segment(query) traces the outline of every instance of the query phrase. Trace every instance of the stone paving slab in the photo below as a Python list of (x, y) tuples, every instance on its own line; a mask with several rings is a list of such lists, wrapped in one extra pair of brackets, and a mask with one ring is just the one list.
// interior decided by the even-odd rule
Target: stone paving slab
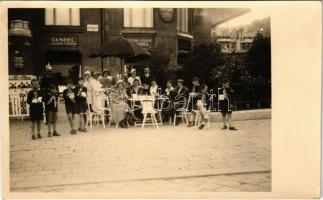
[[(88, 184), (116, 181), (121, 181), (125, 182), (154, 179), (170, 179), (193, 178), (197, 176), (212, 176), (222, 174), (229, 174), (259, 172), (268, 173), (271, 169), (271, 124), (269, 119), (242, 121), (234, 122), (240, 131), (234, 132), (221, 130), (222, 123), (214, 123), (211, 129), (199, 130), (195, 128), (188, 128), (183, 125), (175, 127), (166, 125), (158, 129), (150, 127), (143, 130), (139, 127), (126, 129), (108, 128), (104, 129), (100, 126), (95, 126), (91, 132), (77, 135), (69, 135), (67, 119), (63, 112), (59, 112), (59, 120), (58, 131), (63, 135), (60, 137), (44, 138), (35, 141), (31, 141), (30, 125), (28, 121), (22, 122), (14, 120), (10, 122), (10, 187), (14, 190), (47, 186), (56, 187), (63, 185)], [(42, 135), (46, 136), (46, 127), (42, 126)]]

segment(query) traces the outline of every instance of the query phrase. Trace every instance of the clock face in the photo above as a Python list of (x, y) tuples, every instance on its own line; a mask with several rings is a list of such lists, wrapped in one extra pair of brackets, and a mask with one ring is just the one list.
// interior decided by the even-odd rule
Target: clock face
[(172, 8), (160, 8), (159, 11), (160, 18), (165, 22), (167, 22), (167, 23), (172, 21), (174, 17), (174, 9)]

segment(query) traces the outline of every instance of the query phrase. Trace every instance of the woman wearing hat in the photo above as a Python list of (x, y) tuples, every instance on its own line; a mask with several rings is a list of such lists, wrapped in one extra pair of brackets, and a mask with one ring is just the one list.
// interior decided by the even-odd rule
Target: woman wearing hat
[(91, 105), (93, 105), (93, 89), (94, 91), (92, 84), (92, 75), (90, 71), (85, 71), (84, 76), (85, 83), (84, 81), (84, 86), (87, 90), (87, 102)]
[(139, 76), (136, 75), (136, 69), (131, 69), (131, 75), (128, 79), (128, 83), (129, 83), (131, 87), (133, 84), (133, 82), (136, 78), (139, 82), (139, 85), (141, 85), (141, 81)]
[[(86, 71), (84, 74), (85, 81), (84, 85), (87, 89), (88, 97), (87, 95), (87, 100), (90, 105), (91, 105), (91, 109), (95, 111), (96, 109), (95, 103), (96, 99), (97, 93), (101, 92), (103, 90), (102, 85), (99, 81), (92, 77), (91, 73), (90, 71)], [(98, 76), (99, 74), (100, 73), (96, 72), (95, 71), (94, 76)]]
[(134, 116), (134, 114), (127, 103), (128, 96), (125, 88), (125, 84), (123, 80), (118, 80), (116, 84), (111, 90), (111, 96), (110, 94), (111, 99), (112, 119), (115, 123), (120, 125), (120, 127), (125, 128), (127, 128), (127, 122), (128, 122), (132, 119), (135, 121), (139, 120)]
[(102, 86), (105, 90), (106, 91), (111, 88), (113, 82), (113, 78), (114, 77), (110, 76), (110, 72), (108, 70), (104, 70), (103, 73), (103, 75), (101, 79), (100, 80), (100, 84), (101, 82)]

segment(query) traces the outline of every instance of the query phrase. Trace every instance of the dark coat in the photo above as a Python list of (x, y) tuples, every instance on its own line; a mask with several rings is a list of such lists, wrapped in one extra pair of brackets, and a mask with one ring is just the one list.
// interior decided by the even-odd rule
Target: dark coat
[(30, 112), (30, 116), (31, 120), (42, 120), (43, 118), (43, 103), (41, 102), (36, 103), (32, 103), (33, 99), (35, 99), (39, 97), (42, 97), (43, 99), (43, 95), (42, 91), (38, 90), (36, 90), (38, 91), (32, 90), (28, 92), (27, 97), (27, 103), (28, 103), (30, 107), (29, 106)]
[(149, 75), (147, 78), (145, 75), (143, 75), (140, 77), (141, 81), (142, 86), (144, 84), (150, 85), (152, 80), (155, 78), (150, 74)]
[(234, 98), (234, 91), (230, 88), (225, 89), (225, 91), (227, 99), (221, 100), (219, 100), (219, 96), (224, 94), (224, 88), (220, 88), (218, 91), (218, 97), (219, 107), (222, 113), (231, 113), (231, 108), (232, 110), (231, 106), (233, 102)]
[(137, 91), (135, 89), (132, 85), (130, 88), (129, 86), (128, 92), (128, 96), (132, 96), (132, 94), (136, 94), (140, 95), (144, 94), (144, 89), (141, 87), (139, 87)]

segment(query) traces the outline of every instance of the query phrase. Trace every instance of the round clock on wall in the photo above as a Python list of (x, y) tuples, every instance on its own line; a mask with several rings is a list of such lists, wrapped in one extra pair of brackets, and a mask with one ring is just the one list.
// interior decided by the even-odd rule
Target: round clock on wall
[(160, 17), (163, 21), (168, 23), (172, 21), (174, 17), (174, 9), (172, 8), (160, 8), (159, 11), (159, 15)]

